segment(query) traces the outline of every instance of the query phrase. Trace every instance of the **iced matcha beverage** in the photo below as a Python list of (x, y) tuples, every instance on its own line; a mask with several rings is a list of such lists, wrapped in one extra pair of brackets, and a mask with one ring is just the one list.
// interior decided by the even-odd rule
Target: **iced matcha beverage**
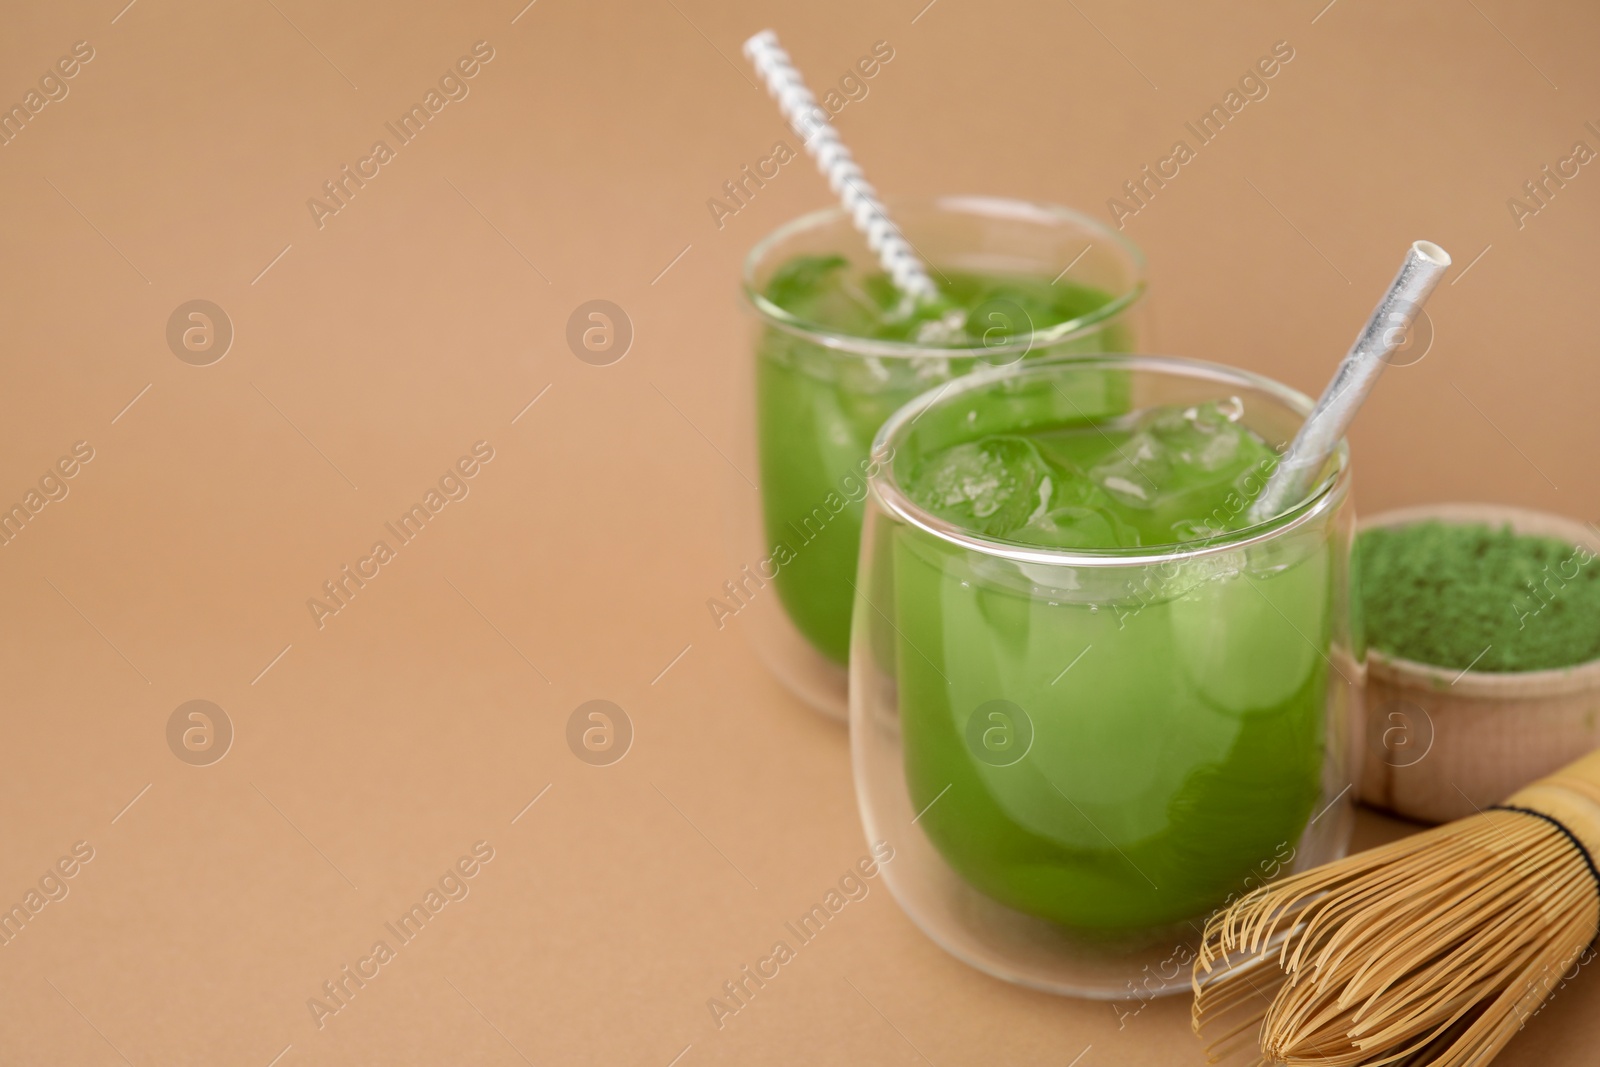
[[(857, 609), (856, 623), (876, 630), (856, 648), (891, 677), (909, 808), (940, 855), (968, 883), (1007, 906), (1079, 932), (1117, 935), (1194, 919), (1287, 868), (1325, 793), (1330, 655), (1342, 606), (1343, 547), (1331, 523), (1282, 519), (1246, 531), (1248, 506), (1276, 462), (1276, 450), (1251, 425), (1261, 398), (1223, 394), (1194, 402), (1151, 403), (1134, 382), (1133, 401), (1083, 373), (967, 389), (955, 402), (929, 410), (892, 458), (894, 490), (921, 521), (876, 523), (868, 532), (878, 603)], [(1000, 546), (996, 554), (965, 547), (963, 537)]]
[(789, 619), (814, 649), (841, 666), (846, 660), (868, 454), (873, 435), (889, 415), (914, 396), (979, 367), (1047, 355), (1129, 351), (1132, 338), (1111, 293), (1067, 280), (994, 271), (976, 272), (947, 266), (934, 272), (942, 297), (935, 303), (910, 307), (882, 273), (859, 271), (842, 255), (812, 254), (789, 258), (768, 279), (762, 295), (800, 328), (769, 325), (763, 331), (757, 350), (757, 413), (760, 485), (766, 545), (780, 548), (776, 588)]

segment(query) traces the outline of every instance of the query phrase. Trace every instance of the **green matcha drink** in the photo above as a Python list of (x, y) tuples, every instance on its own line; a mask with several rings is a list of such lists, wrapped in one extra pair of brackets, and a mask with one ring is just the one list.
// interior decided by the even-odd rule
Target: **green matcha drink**
[[(893, 411), (919, 393), (986, 363), (976, 357), (926, 355), (918, 359), (843, 361), (803, 339), (773, 327), (757, 353), (757, 409), (764, 525), (769, 542), (788, 544), (796, 558), (776, 578), (777, 591), (795, 627), (825, 656), (843, 665), (847, 657), (851, 600), (860, 529), (860, 489), (873, 434)], [(1112, 300), (1103, 291), (1041, 279), (942, 271), (942, 301), (897, 314), (900, 297), (883, 274), (871, 275), (858, 285), (846, 273), (848, 262), (841, 256), (805, 256), (783, 265), (767, 289), (767, 299), (798, 317), (850, 336), (931, 346), (982, 348), (986, 341), (998, 347), (1025, 335), (1089, 317)], [(1130, 348), (1125, 329), (1115, 323), (1049, 351), (1116, 352)], [(830, 509), (830, 495), (848, 503), (836, 516)]]
[[(878, 448), (893, 453), (870, 504), (852, 678), (857, 778), (869, 824), (888, 837), (906, 812), (948, 870), (991, 901), (1080, 936), (1105, 939), (1184, 925), (1302, 859), (1311, 820), (1340, 823), (1343, 811), (1318, 816), (1343, 785), (1330, 690), (1344, 684), (1348, 534), (1343, 465), (1313, 499), (1255, 528), (1246, 513), (1304, 412), (1304, 399), (1263, 379), (1187, 361), (1131, 357), (1117, 389), (1108, 388), (1107, 361), (1051, 361), (975, 378), (909, 407), (885, 427)], [(926, 928), (940, 922), (907, 906)]]
[(978, 368), (1048, 355), (1129, 351), (1136, 338), (1127, 310), (1143, 289), (1136, 249), (1067, 212), (1012, 202), (973, 199), (910, 207), (901, 213), (908, 235), (927, 255), (941, 295), (933, 303), (911, 304), (893, 287), (837, 211), (798, 222), (751, 255), (766, 264), (747, 281), (763, 321), (756, 348), (756, 467), (759, 473), (762, 548), (775, 560), (773, 584), (787, 620), (820, 659), (841, 669), (847, 658), (853, 588), (871, 440), (884, 419), (909, 399)]

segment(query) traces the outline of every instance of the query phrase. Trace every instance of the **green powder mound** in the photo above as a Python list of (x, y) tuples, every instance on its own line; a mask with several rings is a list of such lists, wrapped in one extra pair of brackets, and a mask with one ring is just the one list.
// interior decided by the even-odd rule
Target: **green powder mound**
[(1600, 658), (1600, 566), (1593, 551), (1551, 538), (1516, 534), (1508, 527), (1429, 521), (1402, 527), (1378, 528), (1363, 532), (1358, 541), (1359, 574), (1369, 643), (1392, 656), (1448, 668), (1495, 672), (1515, 672), (1567, 667)]

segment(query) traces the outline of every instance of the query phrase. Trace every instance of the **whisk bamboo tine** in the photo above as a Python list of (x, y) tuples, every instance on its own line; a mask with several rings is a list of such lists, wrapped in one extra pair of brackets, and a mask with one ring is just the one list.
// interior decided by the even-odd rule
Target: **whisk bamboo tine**
[[(1449, 919), (1443, 914), (1444, 910), (1459, 902), (1458, 899), (1439, 901), (1441, 914), (1430, 921), (1425, 921), (1409, 928), (1399, 927), (1395, 933), (1377, 944), (1355, 946), (1366, 958), (1351, 977), (1339, 999), (1341, 1004), (1349, 1004), (1358, 999), (1366, 999), (1369, 1004), (1400, 976), (1392, 975), (1386, 981), (1377, 976), (1371, 985), (1366, 981), (1391, 953), (1403, 955), (1440, 942), (1448, 932)], [(1510, 902), (1511, 910), (1486, 930), (1478, 932), (1478, 936), (1486, 937), (1522, 921), (1539, 908), (1534, 902)], [(1510, 893), (1500, 893), (1499, 898), (1509, 897)], [(1495, 900), (1481, 902), (1492, 906)], [(1336, 967), (1342, 959), (1329, 964)]]
[(1504, 806), (1257, 889), (1209, 920), (1195, 965), (1193, 1024), (1212, 1063), (1254, 1035), (1262, 1063), (1327, 1067), (1482, 1067), (1538, 1008), (1587, 943), (1600, 934), (1600, 875), (1593, 858), (1600, 849), (1600, 758), (1600, 751), (1515, 795)]

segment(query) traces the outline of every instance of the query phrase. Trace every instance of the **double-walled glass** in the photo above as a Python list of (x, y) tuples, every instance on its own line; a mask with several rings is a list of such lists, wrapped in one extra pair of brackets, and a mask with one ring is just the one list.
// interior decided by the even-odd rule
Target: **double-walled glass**
[(716, 625), (745, 628), (765, 663), (791, 690), (821, 711), (845, 718), (851, 604), (872, 438), (887, 416), (917, 395), (979, 368), (1053, 355), (1136, 351), (1142, 339), (1139, 320), (1145, 283), (1143, 256), (1134, 245), (1103, 224), (1063, 208), (999, 198), (954, 197), (928, 202), (891, 202), (891, 213), (939, 281), (957, 273), (1023, 280), (1057, 294), (1077, 293), (1095, 306), (1065, 322), (1036, 328), (1024, 309), (1003, 299), (977, 308), (988, 343), (963, 347), (853, 336), (800, 317), (768, 298), (773, 276), (799, 256), (838, 256), (847, 261), (843, 276), (861, 286), (881, 268), (841, 208), (823, 210), (790, 222), (757, 245), (747, 259), (743, 281), (746, 300), (756, 314), (754, 426), (736, 466), (759, 486), (736, 485), (733, 576), (710, 606)]
[(1196, 361), (1138, 356), (1117, 359), (1051, 360), (971, 376), (902, 407), (877, 434), (854, 611), (850, 691), (854, 775), (867, 836), (896, 848), (883, 876), (898, 902), (922, 929), (950, 952), (985, 971), (1035, 988), (1092, 997), (1140, 999), (1185, 987), (1204, 919), (1227, 900), (1277, 875), (1341, 857), (1348, 837), (1362, 665), (1352, 650), (1349, 566), (1353, 519), (1343, 445), (1317, 493), (1280, 517), (1208, 540), (1134, 548), (1056, 549), (983, 537), (943, 521), (913, 503), (902, 484), (921, 456), (989, 434), (1123, 424), (1147, 408), (1220, 402), (1275, 448), (1287, 444), (1311, 407), (1305, 396), (1260, 376)]

